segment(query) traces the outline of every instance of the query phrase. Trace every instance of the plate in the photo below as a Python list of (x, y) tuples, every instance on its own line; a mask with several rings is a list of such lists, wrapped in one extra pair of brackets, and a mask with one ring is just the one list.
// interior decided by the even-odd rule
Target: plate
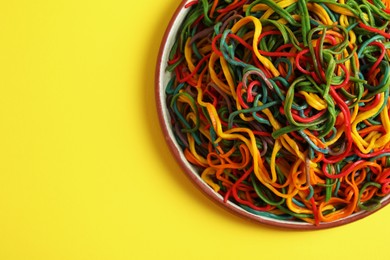
[(155, 94), (157, 106), (157, 110), (161, 127), (167, 143), (173, 156), (180, 165), (184, 172), (190, 179), (208, 198), (232, 213), (255, 222), (284, 228), (305, 230), (329, 228), (338, 226), (353, 222), (369, 215), (382, 208), (389, 203), (389, 196), (383, 197), (380, 202), (380, 206), (373, 210), (369, 211), (360, 211), (352, 214), (347, 217), (330, 222), (322, 222), (317, 225), (301, 221), (284, 219), (277, 219), (252, 213), (229, 200), (225, 202), (223, 196), (216, 192), (201, 178), (198, 171), (186, 158), (182, 149), (176, 140), (175, 136), (170, 123), (171, 117), (168, 110), (169, 104), (167, 104), (165, 90), (173, 74), (167, 70), (169, 54), (176, 40), (179, 29), (190, 9), (187, 6), (192, 4), (195, 1), (183, 1), (179, 6), (173, 16), (166, 30), (160, 49), (156, 69), (155, 88)]

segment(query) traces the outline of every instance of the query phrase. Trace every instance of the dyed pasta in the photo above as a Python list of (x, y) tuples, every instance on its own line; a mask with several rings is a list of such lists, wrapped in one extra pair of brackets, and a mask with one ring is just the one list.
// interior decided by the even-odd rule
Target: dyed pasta
[(187, 3), (188, 12), (170, 54), (168, 69), (173, 75), (166, 89), (166, 96), (173, 132), (187, 160), (194, 165), (205, 182), (228, 201), (233, 202), (251, 213), (277, 219), (304, 221), (317, 225), (322, 222), (331, 222), (363, 210), (374, 210), (380, 206), (380, 200), (390, 192), (390, 136), (389, 103), (390, 7), (388, 2), (377, 0), (262, 0), (258, 1), (242, 0), (200, 0)]

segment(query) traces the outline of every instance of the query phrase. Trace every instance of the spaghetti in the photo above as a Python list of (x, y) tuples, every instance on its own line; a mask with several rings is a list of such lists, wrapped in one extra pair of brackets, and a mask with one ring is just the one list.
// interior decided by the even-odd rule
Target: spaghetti
[(381, 199), (390, 193), (390, 121), (389, 117), (390, 53), (390, 11), (388, 2), (377, 0), (259, 0), (255, 1), (245, 0), (200, 0), (187, 3), (189, 10), (170, 53), (168, 70), (173, 73), (165, 91), (173, 132), (187, 160), (198, 170), (201, 177), (208, 185), (225, 198), (251, 213), (276, 219), (303, 221), (318, 225), (322, 222), (332, 222), (360, 211), (374, 210), (380, 206)]

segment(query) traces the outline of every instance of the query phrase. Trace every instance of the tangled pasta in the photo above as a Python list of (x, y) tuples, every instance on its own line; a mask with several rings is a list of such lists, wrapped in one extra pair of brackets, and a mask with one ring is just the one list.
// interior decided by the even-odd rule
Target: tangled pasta
[(225, 198), (251, 213), (276, 219), (304, 221), (314, 224), (334, 221), (362, 210), (374, 210), (380, 207), (380, 200), (390, 193), (390, 164), (389, 75), (390, 35), (389, 31), (390, 11), (388, 2), (377, 0), (212, 0), (191, 1), (184, 7), (189, 9), (170, 54), (168, 68), (173, 75), (165, 89), (174, 134), (187, 160), (194, 165), (205, 182)]

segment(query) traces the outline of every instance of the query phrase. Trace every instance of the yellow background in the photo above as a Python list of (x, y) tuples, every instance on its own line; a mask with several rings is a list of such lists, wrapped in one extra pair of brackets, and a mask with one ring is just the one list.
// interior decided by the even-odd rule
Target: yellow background
[(388, 235), (390, 231), (390, 206), (367, 218), (339, 228), (310, 232), (286, 231), (248, 222), (225, 211), (203, 196), (184, 175), (170, 154), (159, 127), (154, 98), (154, 70), (160, 41), (171, 16), (178, 5), (179, 0), (149, 1), (123, 0), (60, 0), (12, 1), (0, 0), (0, 260), (23, 259), (29, 260), (42, 259), (308, 259), (388, 259)]

